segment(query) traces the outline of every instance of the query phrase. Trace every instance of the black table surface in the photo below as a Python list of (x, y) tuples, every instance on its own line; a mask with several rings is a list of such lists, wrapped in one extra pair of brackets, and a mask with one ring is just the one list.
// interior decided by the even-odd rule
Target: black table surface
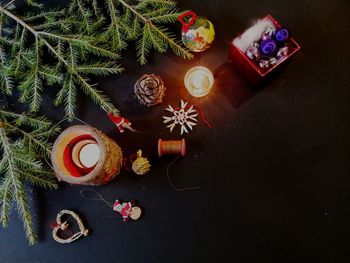
[[(308, 262), (350, 262), (350, 134), (349, 21), (350, 5), (348, 0), (233, 0), (188, 0), (179, 2), (180, 9), (192, 9), (213, 21), (217, 34), (215, 46), (191, 61), (185, 61), (169, 53), (165, 55), (153, 54), (147, 66), (141, 67), (136, 63), (132, 43), (129, 51), (123, 53), (125, 73), (101, 80), (99, 86), (142, 133), (118, 133), (103, 111), (81, 94), (78, 116), (90, 124), (102, 130), (117, 141), (126, 156), (141, 148), (152, 163), (152, 172), (144, 177), (137, 177), (126, 171), (122, 172), (116, 180), (107, 185), (94, 188), (110, 201), (118, 198), (138, 200), (145, 212), (140, 221), (123, 223), (121, 217), (102, 202), (84, 200), (79, 193), (84, 187), (61, 183), (58, 190), (39, 192), (34, 189), (31, 193), (32, 210), (39, 240), (36, 246), (27, 246), (21, 222), (14, 210), (8, 229), (0, 229), (0, 262)], [(229, 42), (254, 20), (271, 13), (281, 24), (290, 28), (296, 40), (302, 46), (301, 51), (283, 70), (267, 83), (258, 88), (246, 83), (233, 67), (227, 64)], [(216, 77), (215, 89), (206, 98), (192, 101), (203, 109), (213, 126), (210, 130), (202, 123), (187, 137), (188, 154), (171, 167), (169, 172), (178, 186), (200, 186), (200, 190), (177, 192), (170, 187), (165, 170), (173, 158), (158, 158), (156, 152), (157, 138), (178, 139), (179, 135), (170, 135), (161, 122), (165, 105), (179, 103), (180, 99), (189, 99), (182, 82), (185, 72), (194, 65), (203, 65), (213, 70)], [(92, 234), (68, 245), (59, 244), (52, 240), (49, 226), (61, 209), (72, 209), (83, 216)], [(144, 73), (156, 73), (162, 77), (167, 87), (167, 95), (162, 106), (146, 109), (138, 106), (132, 98), (133, 84)], [(43, 110), (52, 120), (59, 121), (64, 113), (51, 106), (52, 94), (46, 94)]]

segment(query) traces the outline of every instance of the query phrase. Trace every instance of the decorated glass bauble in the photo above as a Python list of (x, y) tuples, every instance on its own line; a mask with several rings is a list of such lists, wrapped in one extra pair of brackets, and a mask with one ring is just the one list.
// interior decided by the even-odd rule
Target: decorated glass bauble
[(178, 19), (183, 25), (182, 30), (182, 40), (185, 46), (190, 50), (194, 52), (200, 52), (204, 51), (210, 47), (213, 42), (215, 38), (215, 32), (213, 24), (210, 21), (203, 17), (198, 17), (194, 12), (190, 11), (181, 15)]

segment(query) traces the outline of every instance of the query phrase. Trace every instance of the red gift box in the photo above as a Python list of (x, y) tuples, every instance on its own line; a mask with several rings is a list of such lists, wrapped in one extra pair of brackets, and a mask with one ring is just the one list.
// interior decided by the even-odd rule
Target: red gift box
[(230, 49), (231, 61), (238, 66), (240, 70), (244, 72), (247, 77), (254, 82), (259, 81), (263, 79), (272, 72), (273, 72), (292, 57), (295, 54), (300, 50), (299, 44), (291, 37), (286, 44), (289, 48), (289, 52), (287, 56), (279, 60), (275, 65), (268, 68), (260, 68), (257, 62), (250, 59), (246, 56), (245, 52), (249, 45), (256, 41), (260, 40), (262, 34), (268, 26), (276, 28), (280, 28), (281, 26), (271, 15), (267, 15), (267, 16), (259, 20), (255, 23), (243, 33), (237, 37), (231, 42)]

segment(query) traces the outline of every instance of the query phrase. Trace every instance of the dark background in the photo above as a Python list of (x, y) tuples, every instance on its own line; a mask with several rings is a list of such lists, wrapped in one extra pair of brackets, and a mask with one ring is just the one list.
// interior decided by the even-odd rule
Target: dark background
[[(105, 113), (83, 96), (80, 101), (79, 117), (113, 137), (128, 155), (141, 148), (152, 161), (152, 173), (139, 178), (125, 171), (109, 185), (94, 188), (111, 201), (117, 198), (137, 199), (146, 212), (140, 221), (123, 223), (120, 216), (102, 203), (81, 198), (78, 192), (85, 187), (61, 184), (58, 190), (32, 193), (32, 205), (35, 223), (39, 236), (39, 244), (30, 247), (25, 240), (21, 222), (14, 211), (8, 229), (0, 229), (0, 262), (286, 262), (350, 262), (350, 138), (349, 17), (350, 5), (348, 0), (235, 0), (187, 0), (178, 2), (181, 9), (191, 9), (209, 18), (215, 25), (217, 37), (213, 47), (190, 62), (186, 62), (170, 53), (166, 55), (154, 54), (146, 67), (137, 66), (132, 44), (129, 52), (123, 52), (125, 73), (102, 80), (99, 85), (142, 133), (120, 135), (106, 117)], [(301, 51), (287, 67), (266, 84), (256, 87), (247, 84), (227, 62), (229, 42), (254, 20), (268, 14), (274, 16), (281, 24), (290, 28), (296, 40), (302, 47)], [(156, 154), (157, 138), (180, 138), (180, 136), (170, 136), (162, 123), (163, 108), (170, 103), (177, 104), (181, 98), (189, 98), (182, 84), (184, 73), (193, 65), (205, 65), (216, 73), (216, 87), (209, 96), (192, 102), (201, 106), (214, 127), (212, 131), (201, 123), (194, 133), (186, 136), (189, 152), (171, 168), (171, 173), (178, 186), (202, 186), (198, 191), (177, 192), (170, 188), (166, 175), (166, 167), (174, 158), (159, 159)], [(72, 209), (82, 215), (91, 231), (90, 235), (68, 245), (61, 245), (52, 240), (49, 226), (61, 209)], [(144, 73), (156, 73), (162, 77), (168, 89), (164, 104), (150, 109), (139, 107), (132, 98), (133, 84)], [(56, 122), (62, 118), (62, 111), (51, 107), (52, 94), (46, 94), (43, 110)]]

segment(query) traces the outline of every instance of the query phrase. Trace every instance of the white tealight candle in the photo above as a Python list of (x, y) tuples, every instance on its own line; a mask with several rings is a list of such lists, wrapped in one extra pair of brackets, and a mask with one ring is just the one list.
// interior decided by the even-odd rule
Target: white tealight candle
[(201, 66), (197, 66), (192, 68), (186, 73), (184, 81), (185, 82), (185, 86), (188, 91), (192, 96), (197, 97), (202, 97), (208, 94), (212, 88), (214, 83), (214, 77), (211, 71), (207, 68)]
[(83, 166), (87, 168), (91, 168), (96, 165), (99, 160), (100, 156), (100, 149), (97, 143), (92, 143), (86, 145), (81, 148), (79, 155), (80, 162)]

